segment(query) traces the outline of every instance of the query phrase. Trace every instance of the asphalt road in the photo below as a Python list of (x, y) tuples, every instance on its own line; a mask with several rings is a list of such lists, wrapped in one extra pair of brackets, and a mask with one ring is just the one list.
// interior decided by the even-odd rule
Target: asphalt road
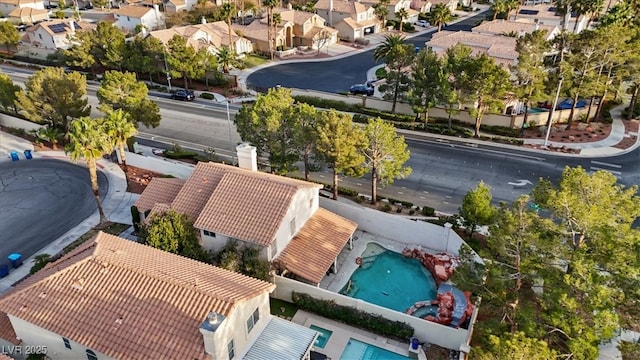
[[(46, 159), (34, 159), (29, 161), (23, 160), (15, 162), (5, 161), (0, 162), (0, 245), (0, 263), (8, 263), (7, 256), (11, 253), (20, 253), (25, 260), (81, 222), (95, 211), (97, 207), (91, 189), (88, 170), (84, 167), (60, 160)], [(104, 196), (108, 188), (107, 178), (99, 172), (100, 193)]]
[[(266, 88), (273, 87), (279, 84), (284, 87), (316, 90), (334, 93), (348, 91), (350, 86), (356, 83), (361, 83), (367, 80), (366, 75), (367, 70), (379, 64), (374, 61), (373, 56), (374, 48), (367, 51), (337, 60), (312, 62), (307, 61), (290, 63), (272, 66), (256, 71), (248, 76), (247, 83), (248, 87)], [(444, 27), (443, 30), (456, 31), (470, 31), (478, 21), (485, 18), (487, 12), (483, 12), (456, 23)], [(407, 42), (420, 47), (424, 47), (426, 41), (430, 40), (433, 32), (429, 32), (406, 40)]]

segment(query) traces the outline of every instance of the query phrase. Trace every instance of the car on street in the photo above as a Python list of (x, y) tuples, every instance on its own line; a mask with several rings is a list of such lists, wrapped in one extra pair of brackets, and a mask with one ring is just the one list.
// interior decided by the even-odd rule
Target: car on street
[(189, 90), (177, 90), (176, 92), (171, 95), (171, 98), (175, 100), (189, 101), (193, 101), (195, 99), (195, 95), (193, 91)]
[(374, 87), (369, 85), (370, 84), (356, 84), (352, 86), (351, 86), (349, 90), (350, 94), (359, 94), (363, 95), (372, 96), (374, 93)]
[(429, 27), (430, 25), (430, 23), (428, 21), (424, 20), (418, 20), (416, 23), (416, 25), (424, 27)]

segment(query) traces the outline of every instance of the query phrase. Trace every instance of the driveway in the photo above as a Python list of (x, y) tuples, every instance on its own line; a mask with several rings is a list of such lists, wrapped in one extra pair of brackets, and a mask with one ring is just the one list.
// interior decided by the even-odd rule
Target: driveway
[[(16, 162), (5, 160), (0, 161), (0, 245), (0, 263), (7, 263), (7, 257), (10, 253), (19, 252), (25, 260), (67, 232), (93, 213), (97, 208), (91, 189), (88, 170), (84, 167), (64, 161), (51, 159), (40, 159), (26, 160), (22, 159)], [(99, 172), (100, 193), (104, 196), (108, 188), (107, 178)]]

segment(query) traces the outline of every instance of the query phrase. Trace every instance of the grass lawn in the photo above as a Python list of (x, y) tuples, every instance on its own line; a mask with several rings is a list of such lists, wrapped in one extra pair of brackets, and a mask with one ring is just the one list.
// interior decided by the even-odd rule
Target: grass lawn
[(247, 55), (243, 60), (246, 68), (249, 68), (265, 64), (269, 61), (268, 60), (264, 58), (254, 55)]
[(114, 235), (118, 235), (132, 225), (108, 222), (105, 224), (99, 225), (88, 231), (75, 241), (68, 245), (63, 249), (63, 253), (67, 253), (80, 245), (90, 239), (94, 237), (100, 230), (106, 233)]
[[(284, 316), (285, 317), (290, 318), (294, 316), (298, 309), (298, 307), (291, 303), (283, 301), (278, 299), (270, 298), (270, 302), (271, 314), (274, 315)], [(284, 311), (281, 310), (284, 309)]]

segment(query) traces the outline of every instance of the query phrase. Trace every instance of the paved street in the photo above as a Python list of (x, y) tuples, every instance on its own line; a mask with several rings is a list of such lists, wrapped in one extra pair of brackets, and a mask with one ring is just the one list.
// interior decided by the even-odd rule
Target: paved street
[[(8, 254), (18, 252), (26, 259), (80, 223), (93, 213), (97, 208), (90, 184), (88, 170), (84, 167), (64, 161), (49, 159), (37, 159), (27, 160), (13, 162), (4, 159), (0, 160), (0, 220), (0, 263), (5, 263)], [(99, 172), (100, 191), (103, 197), (109, 187), (103, 174)]]

